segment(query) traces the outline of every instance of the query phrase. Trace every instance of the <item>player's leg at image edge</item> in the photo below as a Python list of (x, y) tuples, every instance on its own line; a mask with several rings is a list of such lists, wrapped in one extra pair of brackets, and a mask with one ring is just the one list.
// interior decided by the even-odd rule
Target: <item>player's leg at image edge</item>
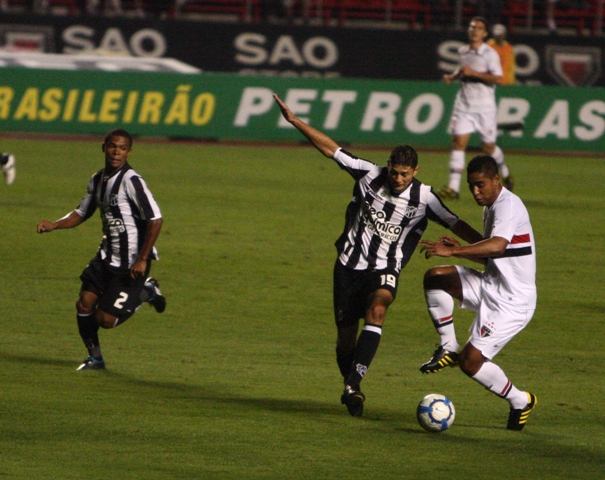
[(15, 180), (16, 176), (16, 160), (14, 155), (9, 153), (3, 153), (0, 158), (0, 163), (2, 166), (2, 170), (4, 178), (5, 184), (11, 186)]

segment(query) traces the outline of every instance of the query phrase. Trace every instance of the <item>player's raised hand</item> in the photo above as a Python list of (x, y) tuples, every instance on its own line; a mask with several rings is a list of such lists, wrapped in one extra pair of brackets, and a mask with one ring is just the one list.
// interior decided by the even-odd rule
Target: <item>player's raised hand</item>
[(277, 94), (273, 94), (273, 96), (275, 100), (279, 106), (283, 116), (288, 122), (292, 123), (296, 117), (295, 116), (291, 111), (287, 105), (281, 100)]

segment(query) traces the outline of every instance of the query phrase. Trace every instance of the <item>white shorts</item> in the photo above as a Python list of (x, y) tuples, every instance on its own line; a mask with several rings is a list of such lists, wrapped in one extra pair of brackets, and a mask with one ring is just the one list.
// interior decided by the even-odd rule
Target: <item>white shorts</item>
[(482, 272), (466, 267), (456, 266), (461, 280), (463, 301), (459, 303), (460, 307), (478, 313), (469, 329), (471, 336), (469, 342), (476, 348), (482, 352), (483, 356), (490, 360), (497, 355), (502, 348), (517, 334), (527, 326), (534, 313), (535, 309), (512, 308), (508, 305), (504, 305), (489, 299), (483, 298), (481, 294)]
[(492, 144), (496, 143), (497, 133), (497, 112), (463, 112), (458, 110), (454, 110), (449, 126), (448, 131), (451, 135), (465, 135), (475, 133), (479, 134), (483, 143), (488, 143)]

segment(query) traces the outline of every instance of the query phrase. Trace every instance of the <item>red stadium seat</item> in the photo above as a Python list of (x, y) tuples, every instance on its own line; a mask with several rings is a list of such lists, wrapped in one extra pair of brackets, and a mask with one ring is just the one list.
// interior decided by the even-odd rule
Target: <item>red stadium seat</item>
[[(53, 10), (53, 7), (59, 6), (68, 8), (69, 14), (74, 15), (78, 14), (79, 10), (78, 5), (78, 0), (49, 0), (48, 5), (49, 9)], [(14, 7), (17, 7), (25, 10), (29, 12), (34, 12), (35, 7), (36, 3), (34, 0), (7, 0), (5, 1), (8, 11), (12, 11)]]
[(430, 8), (427, 3), (423, 3), (419, 0), (344, 0), (339, 3), (339, 23), (343, 24), (345, 20), (353, 18), (368, 20), (381, 20), (386, 22), (406, 20), (413, 29), (417, 26), (420, 14), (423, 18), (423, 23), (426, 28), (430, 25)]
[[(587, 0), (584, 6), (565, 7), (565, 3), (555, 5), (555, 10), (554, 19), (558, 27), (568, 27), (576, 29), (578, 34), (583, 34), (585, 29), (589, 29), (593, 35), (597, 35), (598, 14), (597, 16), (598, 0)], [(530, 12), (528, 8), (528, 2), (521, 0), (508, 0), (502, 12), (503, 23), (506, 23), (510, 32), (513, 32), (516, 26), (520, 26), (524, 27), (528, 25), (528, 14), (532, 14), (531, 27), (546, 27), (546, 17), (544, 4), (534, 3), (536, 9)]]
[(322, 24), (329, 25), (331, 22), (332, 16), (335, 11), (337, 6), (340, 2), (337, 0), (294, 0), (286, 12), (286, 16), (289, 18), (300, 18), (305, 20), (320, 19)]
[(260, 0), (188, 0), (181, 8), (181, 13), (235, 14), (241, 21), (258, 21), (260, 17)]

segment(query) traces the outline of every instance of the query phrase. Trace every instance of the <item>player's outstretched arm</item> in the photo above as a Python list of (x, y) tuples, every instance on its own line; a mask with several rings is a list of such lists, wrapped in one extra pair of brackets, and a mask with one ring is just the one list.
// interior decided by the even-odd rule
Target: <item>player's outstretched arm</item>
[(473, 244), (478, 242), (484, 239), (483, 235), (472, 227), (466, 222), (462, 220), (458, 220), (450, 229), (451, 232), (468, 243)]
[(47, 220), (43, 220), (38, 223), (37, 228), (37, 233), (43, 233), (50, 232), (57, 229), (64, 229), (76, 227), (85, 221), (85, 218), (79, 215), (76, 211), (72, 211), (71, 213), (60, 219), (54, 222), (51, 222)]
[(286, 120), (296, 128), (325, 156), (332, 159), (334, 154), (340, 147), (331, 138), (307, 124), (294, 115), (284, 102), (275, 93), (273, 96), (280, 108), (283, 116)]

